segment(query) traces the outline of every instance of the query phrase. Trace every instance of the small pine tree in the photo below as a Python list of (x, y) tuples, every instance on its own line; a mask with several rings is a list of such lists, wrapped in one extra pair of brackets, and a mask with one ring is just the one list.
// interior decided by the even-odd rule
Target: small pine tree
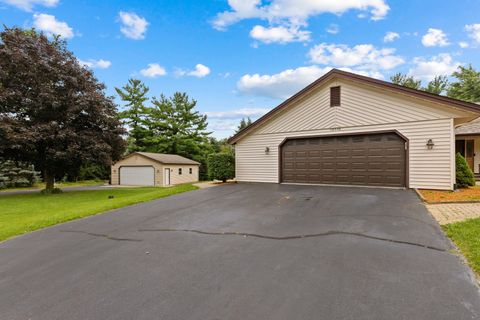
[(4, 188), (15, 187), (27, 187), (32, 186), (39, 181), (39, 172), (35, 171), (33, 165), (22, 163), (16, 163), (13, 161), (4, 161), (0, 163), (0, 189)]
[(252, 124), (252, 119), (251, 121), (250, 117), (245, 118), (247, 119), (243, 118), (242, 118), (237, 128), (236, 133), (240, 132), (241, 131), (247, 127)]
[(462, 188), (475, 185), (475, 181), (473, 172), (472, 171), (469, 167), (464, 157), (459, 153), (457, 153), (456, 156), (456, 181), (457, 187)]

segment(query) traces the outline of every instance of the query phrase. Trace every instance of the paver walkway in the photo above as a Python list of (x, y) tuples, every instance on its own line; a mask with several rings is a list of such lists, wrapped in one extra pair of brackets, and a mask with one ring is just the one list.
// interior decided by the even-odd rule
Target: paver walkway
[(429, 211), (434, 217), (441, 225), (462, 221), (473, 218), (480, 218), (480, 203), (446, 203), (442, 204), (432, 204), (426, 205)]

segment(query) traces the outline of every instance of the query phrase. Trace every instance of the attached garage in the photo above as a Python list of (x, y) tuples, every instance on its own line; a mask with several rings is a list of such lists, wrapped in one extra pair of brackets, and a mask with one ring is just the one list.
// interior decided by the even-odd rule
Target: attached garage
[(302, 183), (325, 184), (377, 186), (400, 187), (406, 187), (406, 142), (401, 136), (394, 132), (366, 134), (305, 138), (298, 138), (288, 139), (281, 145), (281, 158), (282, 182), (291, 183)]
[(142, 186), (168, 186), (191, 182), (195, 182), (199, 180), (199, 169), (200, 163), (178, 155), (141, 152), (134, 152), (124, 158), (111, 166), (111, 185)]
[(120, 185), (132, 185), (151, 186), (155, 186), (155, 171), (153, 166), (123, 166), (125, 167), (120, 167), (119, 172)]
[(452, 190), (455, 183), (455, 128), (480, 116), (480, 106), (475, 104), (396, 85), (387, 82), (334, 69), (299, 92), (229, 139), (235, 147), (236, 159), (236, 181), (254, 182), (369, 186)]

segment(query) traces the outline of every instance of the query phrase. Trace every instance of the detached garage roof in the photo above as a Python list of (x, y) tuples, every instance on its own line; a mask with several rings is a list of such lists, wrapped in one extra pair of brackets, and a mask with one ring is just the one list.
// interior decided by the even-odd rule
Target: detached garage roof
[(480, 113), (480, 105), (435, 94), (398, 85), (388, 82), (336, 69), (332, 69), (332, 70), (289, 98), (266, 114), (227, 140), (230, 144), (234, 144), (250, 132), (255, 128), (264, 123), (280, 112), (289, 107), (296, 101), (314, 90), (321, 85), (332, 79), (345, 79), (362, 83), (417, 98), (445, 105), (451, 107), (466, 110), (471, 112)]
[(135, 154), (137, 154), (158, 162), (165, 164), (177, 164), (196, 165), (200, 165), (200, 163), (195, 161), (178, 155), (172, 154), (151, 153), (149, 152), (135, 152), (130, 154), (125, 158), (127, 158)]

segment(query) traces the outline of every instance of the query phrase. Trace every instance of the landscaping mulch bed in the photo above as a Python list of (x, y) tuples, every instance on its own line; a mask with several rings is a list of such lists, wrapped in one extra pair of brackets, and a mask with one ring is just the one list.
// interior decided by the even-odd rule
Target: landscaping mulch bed
[(426, 202), (431, 203), (438, 203), (447, 202), (445, 203), (454, 202), (480, 202), (480, 186), (475, 186), (473, 187), (465, 188), (454, 191), (427, 190), (426, 189), (418, 190)]

